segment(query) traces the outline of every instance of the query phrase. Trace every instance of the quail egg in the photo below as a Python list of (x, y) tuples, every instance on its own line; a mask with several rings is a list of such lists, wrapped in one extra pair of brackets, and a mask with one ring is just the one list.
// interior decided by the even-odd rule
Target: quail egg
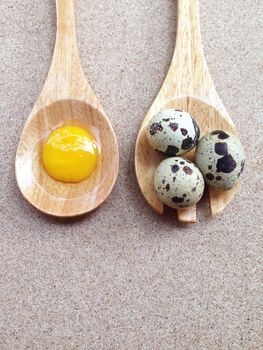
[(237, 182), (239, 177), (244, 170), (245, 160), (245, 154), (242, 146), (239, 140), (234, 136), (221, 130), (216, 130), (204, 136), (199, 142), (196, 151), (195, 162), (201, 171), (205, 179), (205, 182), (210, 186), (220, 189), (227, 190), (232, 188)]
[(162, 161), (155, 172), (154, 181), (154, 185), (158, 196), (162, 202), (168, 206), (176, 209), (181, 208), (189, 207), (197, 203), (202, 197), (204, 190), (204, 180), (202, 175), (198, 168), (191, 161), (178, 157), (171, 157)]
[(200, 129), (197, 123), (193, 117), (188, 113), (181, 110), (168, 109), (159, 113), (153, 117), (150, 121), (148, 125), (147, 132), (147, 137), (151, 146), (157, 150), (167, 154), (168, 156), (172, 156), (181, 155), (189, 151), (195, 147), (197, 143), (200, 136)]

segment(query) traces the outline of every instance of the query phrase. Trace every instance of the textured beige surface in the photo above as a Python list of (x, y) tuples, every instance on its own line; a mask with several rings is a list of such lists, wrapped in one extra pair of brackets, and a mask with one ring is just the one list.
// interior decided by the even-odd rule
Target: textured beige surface
[(145, 203), (135, 181), (133, 159), (136, 134), (141, 121), (162, 83), (170, 61), (175, 40), (176, 1), (172, 0), (77, 0), (77, 11), (79, 46), (85, 73), (111, 119), (119, 141), (121, 160), (120, 176), (113, 192), (105, 204), (92, 214), (73, 221), (62, 221), (42, 215), (23, 200), (16, 186), (14, 175), (14, 158), (18, 139), (24, 123), (40, 91), (49, 68), (55, 36), (55, 8), (53, 0), (0, 0), (0, 109), (1, 113), (0, 144), (1, 167), (0, 222), (0, 349), (64, 349), (113, 350), (228, 349), (263, 349), (262, 259), (263, 207), (262, 153), (263, 19), (263, 0), (201, 0), (201, 14), (203, 41), (208, 64), (218, 91), (241, 133), (248, 157), (242, 188), (235, 200), (223, 215), (214, 219), (210, 219), (207, 203), (203, 201), (198, 214), (200, 223), (187, 227), (179, 227), (171, 210), (166, 217), (157, 217)]

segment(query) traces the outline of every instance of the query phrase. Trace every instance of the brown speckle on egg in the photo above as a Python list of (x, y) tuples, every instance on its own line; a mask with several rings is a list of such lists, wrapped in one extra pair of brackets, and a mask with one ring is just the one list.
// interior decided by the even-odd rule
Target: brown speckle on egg
[(182, 145), (182, 149), (185, 150), (190, 150), (192, 148), (193, 144), (193, 139), (191, 137), (187, 137), (187, 138), (183, 140)]
[(170, 123), (169, 126), (169, 127), (174, 133), (178, 128), (178, 123)]
[(187, 175), (191, 175), (193, 172), (193, 171), (189, 166), (185, 166), (184, 165), (183, 170)]
[(236, 162), (232, 156), (233, 155), (228, 154), (223, 157), (217, 160), (216, 169), (217, 167), (217, 172), (227, 173), (231, 173), (236, 167)]
[(218, 142), (220, 143), (216, 143), (215, 146), (215, 153), (219, 155), (226, 155), (228, 154), (228, 150), (227, 143), (223, 142), (225, 143)]
[(171, 167), (171, 171), (174, 173), (178, 172), (180, 168), (177, 164), (173, 164)]
[(208, 173), (207, 172), (206, 177), (208, 180), (213, 180), (214, 179), (214, 175), (210, 173)]
[(179, 153), (179, 148), (175, 147), (177, 146), (172, 146), (170, 145), (167, 147), (166, 154), (170, 156), (174, 156), (177, 155), (178, 151)]
[(186, 136), (188, 132), (186, 129), (182, 128), (180, 129), (183, 136)]
[(150, 133), (152, 136), (156, 134), (158, 132), (163, 130), (163, 128), (161, 124), (162, 123), (153, 123), (150, 127)]
[(173, 202), (176, 203), (180, 203), (184, 202), (184, 198), (182, 198), (174, 196), (172, 199)]
[(219, 139), (223, 139), (222, 140), (229, 138), (229, 135), (225, 132), (221, 130), (218, 130), (214, 131), (210, 134), (215, 135), (217, 135)]

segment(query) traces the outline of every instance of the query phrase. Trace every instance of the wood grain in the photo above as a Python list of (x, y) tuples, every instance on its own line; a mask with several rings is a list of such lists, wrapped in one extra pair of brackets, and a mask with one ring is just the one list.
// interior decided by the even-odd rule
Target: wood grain
[[(64, 217), (81, 215), (98, 207), (109, 195), (116, 181), (119, 164), (119, 157), (117, 141), (111, 125), (100, 104), (88, 83), (82, 70), (77, 47), (74, 7), (74, 0), (57, 0), (57, 33), (53, 59), (47, 79), (42, 91), (24, 127), (17, 150), (16, 161), (16, 176), (18, 185), (25, 198), (34, 206), (47, 214)], [(41, 160), (42, 144), (50, 132), (63, 125), (74, 125), (81, 126), (92, 131), (95, 137), (100, 153), (98, 165), (90, 177), (78, 184), (68, 184), (56, 181), (50, 177), (43, 168)]]
[[(203, 51), (200, 32), (199, 7), (199, 0), (178, 0), (177, 23), (177, 37), (175, 50), (171, 64), (166, 78), (160, 91), (144, 119), (138, 134), (135, 153), (135, 168), (139, 186), (147, 202), (157, 213), (162, 214), (164, 210), (164, 206), (158, 197), (154, 188), (153, 181), (154, 173), (157, 167), (163, 158), (159, 153), (152, 149), (148, 142), (146, 135), (146, 130), (149, 120), (157, 113), (162, 110), (169, 108), (181, 109), (187, 111), (195, 117), (201, 128), (202, 135), (210, 131), (218, 129), (222, 129), (231, 133), (237, 136), (238, 134), (233, 122), (228, 114), (219, 97), (216, 91), (209, 73)], [(236, 193), (238, 186), (229, 191), (220, 191), (210, 188), (210, 201), (212, 216), (221, 213), (230, 202)], [(178, 220), (183, 223), (189, 223), (196, 222), (196, 207), (177, 210)], [(195, 152), (191, 152), (189, 156), (193, 158)]]

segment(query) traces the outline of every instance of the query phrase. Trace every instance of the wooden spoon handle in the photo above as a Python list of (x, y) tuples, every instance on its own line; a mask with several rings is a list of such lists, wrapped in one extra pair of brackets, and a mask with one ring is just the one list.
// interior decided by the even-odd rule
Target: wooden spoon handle
[(59, 64), (59, 69), (66, 71), (72, 71), (73, 69), (75, 74), (76, 70), (81, 70), (77, 46), (76, 25), (75, 21), (74, 0), (56, 0), (57, 14), (57, 31), (55, 48), (54, 55), (54, 59), (55, 63)]
[(54, 99), (70, 98), (74, 96), (74, 91), (79, 91), (86, 83), (82, 70), (77, 47), (76, 27), (75, 23), (74, 4), (74, 0), (56, 0), (57, 14), (57, 31), (56, 40), (53, 58), (51, 66), (45, 86), (45, 95), (54, 95)]
[(201, 44), (200, 23), (200, 19), (199, 12), (200, 14), (199, 4), (199, 0), (177, 0), (177, 37), (176, 44), (178, 50), (183, 49), (183, 50), (188, 49), (188, 53), (191, 53), (191, 47), (194, 47), (198, 52), (202, 48)]
[(171, 76), (176, 83), (176, 89), (175, 96), (197, 96), (201, 98), (206, 97), (204, 86), (208, 84), (212, 83), (207, 70), (201, 41), (199, 11), (199, 0), (178, 0), (178, 4), (177, 35), (175, 51), (171, 65)]
[(103, 111), (102, 107), (100, 106), (96, 97), (86, 79), (81, 66), (77, 45), (77, 41), (74, 6), (74, 0), (56, 0), (57, 14), (57, 31), (55, 47), (52, 62), (48, 76), (41, 95), (34, 108), (38, 109), (57, 100), (66, 99), (74, 99), (84, 101)]
[(55, 55), (61, 51), (62, 51), (64, 56), (71, 56), (73, 55), (78, 56), (77, 42), (76, 29), (75, 15), (74, 4), (74, 0), (56, 0), (57, 16), (57, 31), (56, 42)]
[(177, 33), (176, 46), (170, 69), (168, 76), (176, 83), (175, 89), (173, 93), (173, 97), (188, 96), (195, 97), (202, 100), (208, 104), (213, 106), (222, 113), (225, 118), (232, 123), (216, 91), (208, 69), (203, 50), (200, 26), (200, 11), (199, 0), (178, 0), (177, 4), (178, 8)]
[(57, 18), (57, 30), (58, 34), (62, 34), (64, 39), (66, 35), (72, 37), (76, 40), (75, 17), (74, 4), (74, 0), (56, 0)]

